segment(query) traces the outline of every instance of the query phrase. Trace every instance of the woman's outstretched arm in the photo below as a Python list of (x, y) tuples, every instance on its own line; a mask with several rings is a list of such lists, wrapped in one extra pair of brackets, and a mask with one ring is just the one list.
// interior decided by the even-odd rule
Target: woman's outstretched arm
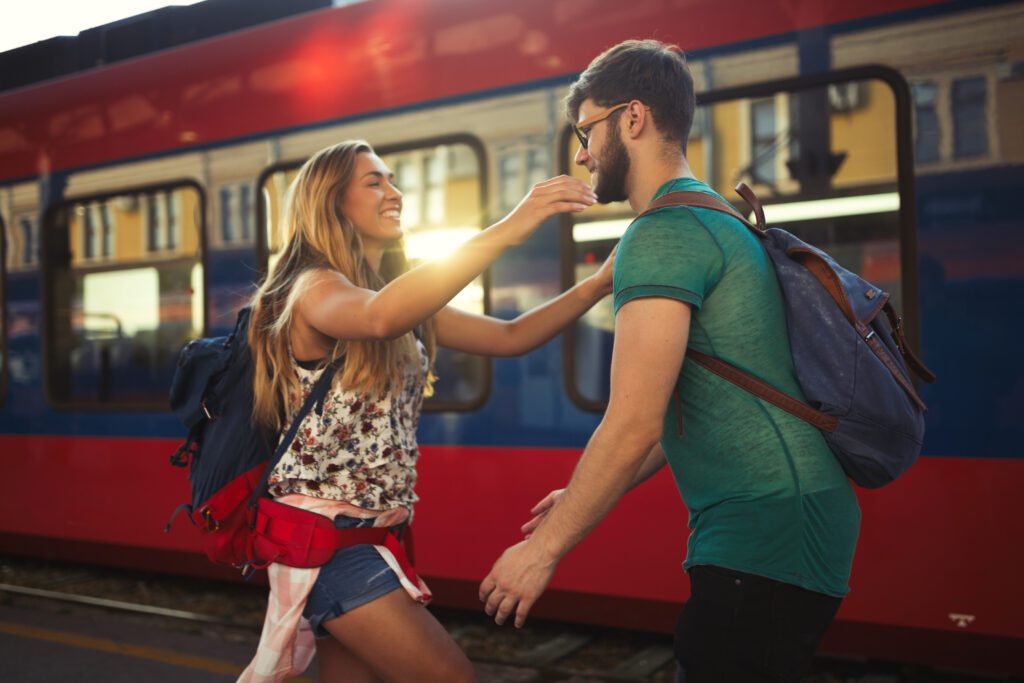
[(512, 356), (524, 354), (550, 340), (592, 307), (597, 302), (612, 292), (612, 271), (614, 260), (614, 250), (598, 271), (555, 298), (509, 321), (460, 311), (449, 305), (437, 314), (437, 339), (439, 345), (476, 354), (491, 356)]
[(325, 270), (315, 273), (297, 305), (302, 317), (317, 331), (331, 338), (347, 340), (390, 339), (403, 335), (444, 307), (453, 297), (486, 269), (506, 248), (522, 243), (544, 221), (557, 213), (582, 211), (597, 200), (587, 183), (568, 176), (560, 176), (536, 185), (510, 214), (463, 244), (449, 257), (419, 266), (396, 278), (379, 291), (358, 288), (340, 273)]

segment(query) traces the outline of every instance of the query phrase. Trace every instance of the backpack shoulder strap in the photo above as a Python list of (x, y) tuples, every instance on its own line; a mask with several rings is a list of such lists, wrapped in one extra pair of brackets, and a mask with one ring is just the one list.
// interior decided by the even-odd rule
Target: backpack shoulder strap
[[(706, 369), (738, 387), (823, 431), (832, 432), (837, 428), (837, 419), (815, 409), (806, 403), (796, 399), (725, 361), (688, 348), (685, 355)], [(667, 193), (650, 204), (640, 217), (661, 208), (676, 206), (684, 206), (708, 209), (729, 215), (743, 223), (759, 238), (765, 238), (765, 222), (763, 210), (756, 196), (745, 183), (741, 183), (735, 188), (754, 210), (756, 225), (750, 222), (731, 205), (710, 194), (693, 191), (678, 191)]]
[(675, 191), (666, 194), (652, 202), (637, 218), (662, 208), (677, 206), (684, 206), (711, 210), (726, 214), (738, 220), (748, 227), (752, 232), (760, 238), (764, 237), (765, 226), (763, 210), (759, 201), (750, 189), (744, 182), (737, 186), (737, 191), (754, 209), (756, 224), (752, 223), (728, 203), (711, 194), (695, 191)]
[(792, 397), (744, 371), (725, 361), (702, 353), (689, 347), (686, 351), (686, 356), (716, 375), (736, 386), (823, 431), (834, 432), (838, 425), (838, 419), (817, 410), (808, 404)]
[(321, 408), (332, 383), (333, 378), (344, 357), (341, 356), (326, 367), (292, 421), (289, 430), (278, 445), (273, 455), (268, 462), (258, 486), (256, 486), (250, 499), (250, 504), (254, 506), (266, 490), (269, 478), (274, 468), (294, 440), (303, 420), (315, 406)]

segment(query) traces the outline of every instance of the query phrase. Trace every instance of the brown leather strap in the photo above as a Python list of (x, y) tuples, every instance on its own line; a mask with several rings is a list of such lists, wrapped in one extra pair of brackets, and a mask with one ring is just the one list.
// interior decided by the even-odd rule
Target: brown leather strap
[[(834, 432), (838, 425), (838, 420), (778, 390), (757, 378), (722, 360), (688, 348), (686, 355), (716, 375), (823, 431)], [(666, 207), (683, 206), (708, 209), (726, 214), (740, 221), (759, 237), (763, 238), (766, 224), (762, 205), (751, 189), (743, 182), (734, 189), (753, 209), (756, 222), (755, 226), (729, 204), (708, 193), (689, 191), (677, 191), (668, 193), (652, 202), (637, 218)], [(834, 271), (815, 253), (809, 250), (794, 250), (789, 254), (801, 261), (829, 293), (850, 323), (859, 328), (864, 327), (856, 318)], [(884, 309), (889, 317), (897, 344), (909, 367), (926, 382), (934, 381), (935, 376), (909, 349), (903, 336), (901, 321), (887, 302)], [(866, 330), (862, 336), (878, 357), (888, 366), (892, 365), (879, 340), (873, 336), (866, 336)], [(893, 375), (915, 403), (926, 409), (913, 388), (897, 369)], [(677, 403), (677, 431), (682, 434), (681, 406)]]
[(893, 358), (873, 330), (858, 322), (855, 328), (867, 345), (879, 360), (888, 370), (896, 382), (900, 385), (911, 400), (923, 411), (927, 410), (926, 406), (917, 394), (911, 382), (903, 373), (894, 361)]
[(766, 228), (766, 223), (763, 208), (759, 200), (749, 186), (745, 183), (741, 182), (735, 187), (735, 191), (743, 198), (754, 211), (757, 226), (762, 233)]
[(711, 372), (740, 388), (821, 430), (834, 433), (838, 425), (838, 419), (819, 411), (802, 401), (796, 399), (753, 376), (720, 359), (702, 353), (691, 348), (687, 348), (686, 355)]
[(641, 217), (661, 208), (677, 206), (684, 206), (707, 209), (727, 214), (743, 223), (757, 235), (763, 237), (763, 231), (751, 223), (731, 205), (707, 193), (694, 191), (675, 191), (666, 194), (652, 202), (637, 218)]
[(891, 304), (887, 302), (883, 308), (889, 320), (893, 335), (899, 349), (910, 369), (927, 383), (932, 383), (936, 377), (912, 351), (907, 343), (903, 332), (902, 321)]
[(805, 247), (795, 247), (788, 250), (787, 254), (806, 268), (811, 275), (818, 281), (833, 300), (851, 325), (856, 325), (858, 321), (851, 304), (837, 274), (817, 252)]
[[(688, 348), (685, 355), (710, 371), (740, 388), (821, 430), (832, 432), (839, 426), (837, 419), (816, 410), (807, 404), (794, 398), (722, 360)], [(750, 188), (741, 183), (736, 189), (754, 210), (757, 222), (756, 227), (731, 205), (708, 193), (689, 191), (678, 191), (667, 193), (650, 204), (639, 217), (661, 208), (676, 206), (685, 206), (708, 209), (728, 215), (740, 221), (759, 237), (764, 238), (765, 221), (762, 207)], [(682, 435), (682, 423), (679, 398), (677, 394), (677, 431)]]

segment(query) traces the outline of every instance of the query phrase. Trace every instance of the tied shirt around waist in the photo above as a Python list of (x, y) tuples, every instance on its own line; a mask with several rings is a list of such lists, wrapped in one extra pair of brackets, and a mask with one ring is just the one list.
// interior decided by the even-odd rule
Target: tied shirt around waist
[[(312, 411), (305, 417), (294, 441), (275, 468), (270, 478), (270, 494), (276, 497), (296, 493), (323, 499), (342, 501), (366, 510), (388, 510), (400, 507), (411, 508), (418, 498), (413, 491), (417, 476), (415, 466), (419, 455), (416, 434), (429, 362), (423, 344), (417, 341), (418, 358), (404, 367), (400, 391), (386, 391), (376, 395), (355, 392), (333, 387), (325, 399), (322, 414)], [(299, 378), (304, 401), (324, 369), (308, 370), (293, 359), (293, 366)], [(294, 414), (282, 430), (288, 432)]]

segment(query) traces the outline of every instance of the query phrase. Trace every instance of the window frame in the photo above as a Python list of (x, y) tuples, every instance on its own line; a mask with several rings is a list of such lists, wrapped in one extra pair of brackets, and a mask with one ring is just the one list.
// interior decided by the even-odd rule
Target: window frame
[[(40, 334), (42, 349), (42, 384), (44, 399), (52, 409), (62, 411), (87, 411), (91, 412), (118, 411), (139, 413), (150, 412), (167, 412), (167, 400), (98, 403), (56, 399), (50, 386), (54, 371), (54, 357), (53, 334), (55, 306), (52, 279), (54, 268), (50, 254), (54, 222), (60, 210), (70, 205), (104, 202), (126, 195), (138, 195), (140, 199), (148, 194), (169, 193), (185, 187), (195, 190), (198, 196), (199, 262), (203, 269), (202, 330), (199, 337), (206, 336), (209, 325), (209, 297), (207, 195), (201, 184), (192, 178), (185, 177), (146, 185), (128, 186), (87, 195), (64, 197), (47, 205), (40, 222), (40, 244), (39, 267), (41, 275), (42, 327)], [(103, 262), (87, 266), (99, 272), (126, 270), (137, 266), (131, 264), (123, 266), (105, 267)], [(152, 251), (148, 243), (142, 245), (141, 253), (148, 255), (158, 254), (168, 247)]]
[[(904, 331), (909, 347), (920, 356), (920, 318), (919, 314), (916, 179), (914, 166), (913, 103), (909, 84), (902, 74), (893, 68), (879, 65), (869, 65), (737, 86), (697, 94), (697, 105), (702, 106), (735, 100), (773, 97), (780, 93), (790, 94), (843, 82), (877, 80), (889, 85), (895, 101), (896, 151), (896, 189), (900, 198), (898, 217), (900, 248), (902, 311)], [(607, 408), (607, 401), (596, 401), (583, 396), (576, 386), (576, 359), (573, 351), (576, 341), (576, 325), (570, 325), (563, 334), (563, 384), (572, 403), (585, 411), (602, 412)], [(575, 244), (573, 240), (574, 217), (564, 213), (561, 218), (561, 268), (562, 290), (566, 291), (575, 284)], [(561, 173), (570, 174), (569, 139), (573, 134), (570, 126), (566, 125), (559, 136), (559, 167)], [(787, 201), (801, 197), (786, 195)]]
[[(40, 237), (38, 226), (34, 226), (29, 221), (28, 228), (28, 233), (24, 235), (24, 242), (22, 246), (23, 250), (27, 250), (28, 258), (23, 259), (25, 266), (39, 266), (40, 254)], [(21, 228), (24, 234), (26, 215), (22, 214), (19, 218), (17, 227), (12, 226), (12, 229)], [(16, 217), (12, 212), (12, 219)], [(31, 248), (35, 246), (35, 251)]]
[(238, 206), (240, 225), (240, 243), (244, 245), (250, 244), (254, 238), (255, 226), (253, 220), (255, 214), (253, 204), (253, 198), (257, 195), (254, 189), (247, 181), (243, 181), (235, 185), (238, 191)]
[[(479, 229), (484, 230), (490, 223), (488, 202), (489, 190), (488, 160), (485, 145), (478, 137), (466, 133), (460, 133), (374, 146), (374, 152), (380, 156), (405, 152), (442, 145), (466, 144), (473, 152), (479, 163), (479, 185), (481, 213), (484, 219)], [(267, 220), (265, 203), (262, 198), (263, 186), (273, 174), (298, 169), (307, 158), (277, 162), (263, 169), (257, 177), (253, 193), (256, 200), (254, 235), (258, 273), (257, 281), (261, 282), (266, 278), (269, 255), (265, 225)], [(479, 356), (484, 359), (482, 385), (478, 396), (470, 401), (435, 401), (428, 399), (423, 402), (422, 412), (447, 412), (466, 413), (480, 410), (490, 398), (493, 386), (493, 360), (487, 356)], [(491, 271), (489, 267), (482, 275), (484, 315), (490, 315), (492, 309), (491, 300)], [(420, 190), (426, 193), (426, 182)]]

